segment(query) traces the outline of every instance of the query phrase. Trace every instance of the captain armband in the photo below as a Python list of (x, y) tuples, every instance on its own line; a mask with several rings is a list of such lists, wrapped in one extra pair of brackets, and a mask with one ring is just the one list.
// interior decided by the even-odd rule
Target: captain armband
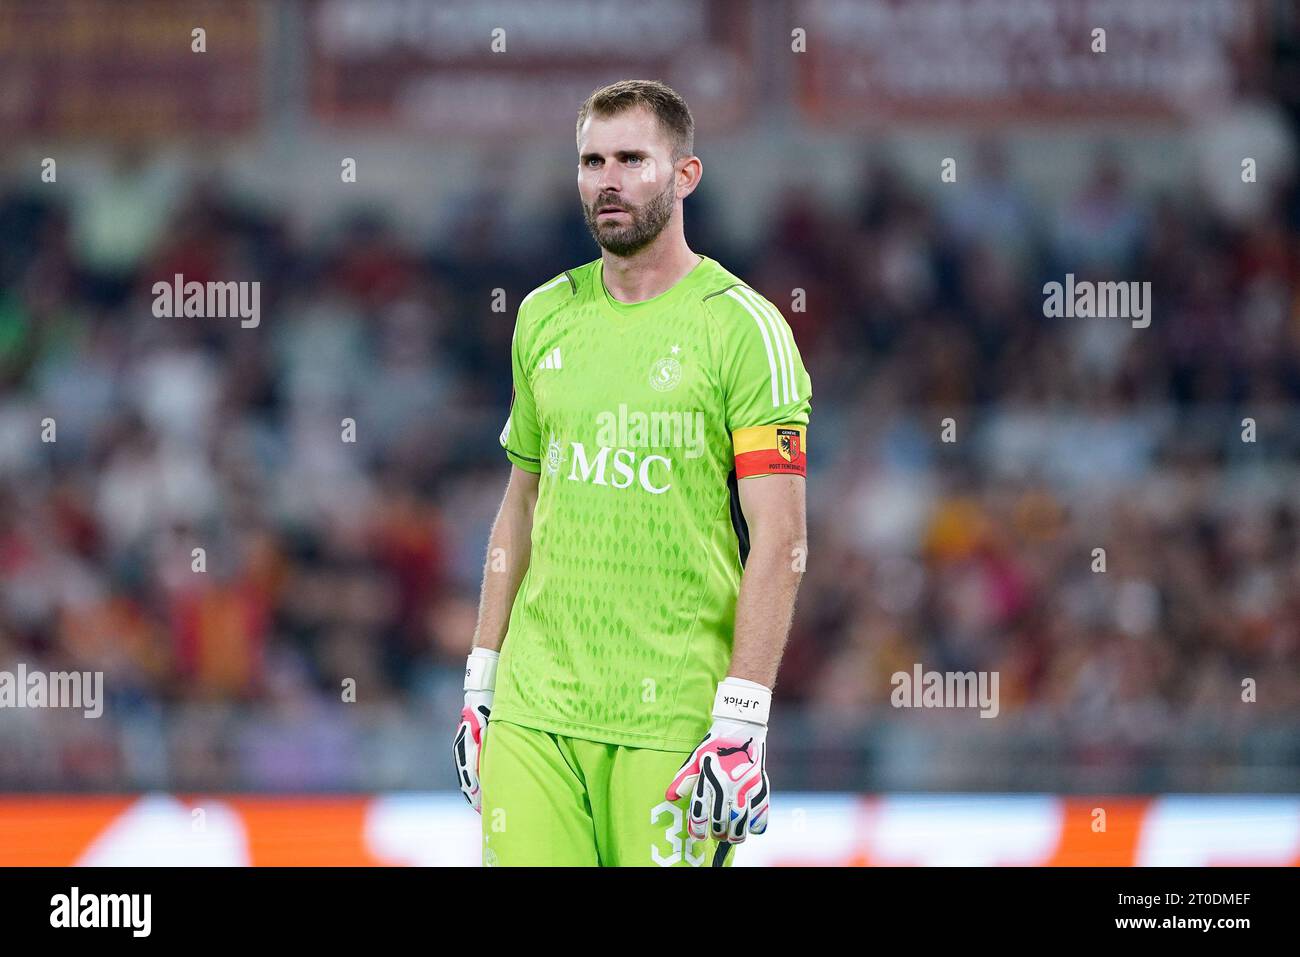
[(741, 428), (733, 432), (733, 444), (736, 475), (738, 479), (765, 474), (788, 474), (806, 476), (806, 425), (770, 425)]

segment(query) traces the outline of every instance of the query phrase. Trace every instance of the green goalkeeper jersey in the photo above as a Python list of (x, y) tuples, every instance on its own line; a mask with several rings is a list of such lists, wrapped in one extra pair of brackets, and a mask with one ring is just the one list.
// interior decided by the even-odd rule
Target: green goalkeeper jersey
[(715, 688), (729, 668), (737, 595), (749, 541), (736, 483), (772, 474), (805, 474), (811, 384), (788, 324), (777, 308), (709, 257), (672, 287), (650, 300), (629, 304), (612, 299), (604, 285), (601, 259), (567, 271), (532, 291), (520, 303), (512, 343), (513, 399), (499, 442), (514, 465), (540, 475), (528, 568), (515, 598), (500, 663), (492, 717), (547, 731), (625, 746), (689, 752), (708, 731)]

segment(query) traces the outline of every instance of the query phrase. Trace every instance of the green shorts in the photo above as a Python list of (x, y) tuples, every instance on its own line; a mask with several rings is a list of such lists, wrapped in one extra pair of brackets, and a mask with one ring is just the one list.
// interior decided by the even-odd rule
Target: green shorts
[[(685, 826), (689, 796), (672, 803), (665, 798), (665, 790), (691, 752), (661, 751), (608, 744), (532, 729), (504, 721), (490, 720), (481, 753), (483, 865), (489, 866), (712, 866), (718, 842), (691, 838)], [(736, 850), (733, 846), (722, 866), (731, 866)]]

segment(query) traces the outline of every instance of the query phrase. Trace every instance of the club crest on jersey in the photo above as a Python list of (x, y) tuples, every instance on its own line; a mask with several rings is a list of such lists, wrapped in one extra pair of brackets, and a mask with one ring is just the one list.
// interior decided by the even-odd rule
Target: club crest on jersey
[(679, 384), (682, 373), (681, 363), (674, 357), (670, 356), (659, 359), (652, 365), (649, 376), (649, 383), (656, 391), (665, 392), (672, 390)]
[(793, 461), (799, 455), (799, 434), (797, 430), (777, 428), (777, 452), (788, 462)]

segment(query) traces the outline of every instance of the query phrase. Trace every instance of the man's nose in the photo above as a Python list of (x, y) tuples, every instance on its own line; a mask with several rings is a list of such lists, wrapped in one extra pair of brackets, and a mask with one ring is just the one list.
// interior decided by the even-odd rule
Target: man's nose
[(610, 197), (616, 196), (621, 190), (621, 183), (618, 172), (607, 165), (602, 172), (598, 185), (600, 195), (609, 194)]

